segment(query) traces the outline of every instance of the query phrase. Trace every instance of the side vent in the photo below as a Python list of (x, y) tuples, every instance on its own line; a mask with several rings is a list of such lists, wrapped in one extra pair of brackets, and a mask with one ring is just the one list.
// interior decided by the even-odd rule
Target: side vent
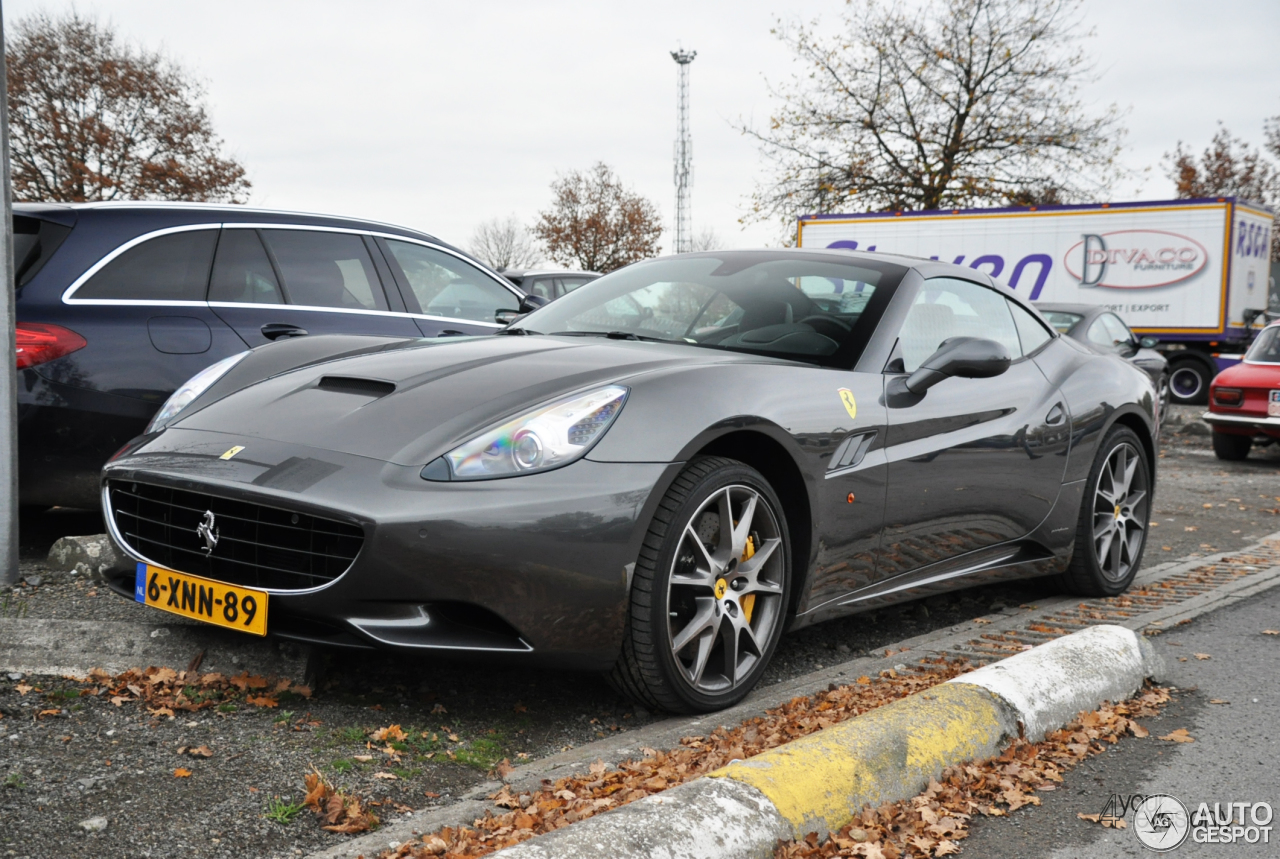
[(392, 393), (396, 390), (396, 386), (392, 383), (384, 381), (354, 377), (323, 376), (315, 387), (324, 390), (374, 398), (379, 398)]
[(856, 467), (862, 460), (870, 448), (877, 435), (877, 430), (870, 430), (851, 434), (844, 439), (833, 454), (828, 465), (828, 476), (835, 471)]

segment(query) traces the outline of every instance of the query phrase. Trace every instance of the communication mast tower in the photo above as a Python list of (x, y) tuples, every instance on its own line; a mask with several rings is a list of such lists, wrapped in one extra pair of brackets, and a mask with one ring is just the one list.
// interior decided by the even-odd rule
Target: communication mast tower
[(678, 134), (674, 148), (674, 180), (676, 187), (676, 253), (692, 251), (692, 235), (690, 189), (692, 182), (692, 146), (689, 122), (689, 66), (696, 57), (696, 51), (681, 50), (671, 52), (672, 57), (678, 65)]

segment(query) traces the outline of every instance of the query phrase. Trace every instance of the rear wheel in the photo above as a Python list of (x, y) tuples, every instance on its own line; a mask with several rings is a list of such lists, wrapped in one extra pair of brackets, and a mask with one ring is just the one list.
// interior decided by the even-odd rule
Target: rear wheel
[(1252, 444), (1252, 436), (1240, 435), (1214, 431), (1212, 435), (1212, 442), (1214, 453), (1218, 459), (1228, 461), (1239, 461), (1244, 460), (1248, 457)]
[(1170, 392), (1172, 400), (1177, 404), (1202, 405), (1207, 403), (1208, 388), (1215, 373), (1206, 362), (1198, 358), (1185, 358), (1173, 364), (1170, 375)]
[(696, 458), (681, 472), (659, 505), (635, 568), (622, 653), (608, 678), (617, 689), (647, 707), (675, 712), (706, 712), (726, 708), (742, 699), (757, 684), (782, 634), (790, 585), (790, 549), (784, 514), (774, 491), (760, 473), (738, 461), (716, 457)]
[(1152, 489), (1149, 464), (1139, 437), (1128, 427), (1115, 427), (1104, 438), (1086, 484), (1086, 493), (1079, 517), (1073, 559), (1060, 581), (1069, 592), (1087, 596), (1108, 596), (1118, 594), (1127, 589), (1140, 566), (1148, 529)]
[(1166, 372), (1160, 376), (1157, 388), (1158, 401), (1159, 405), (1159, 420), (1162, 428), (1167, 419), (1169, 407), (1171, 403), (1172, 397), (1170, 377), (1170, 373)]

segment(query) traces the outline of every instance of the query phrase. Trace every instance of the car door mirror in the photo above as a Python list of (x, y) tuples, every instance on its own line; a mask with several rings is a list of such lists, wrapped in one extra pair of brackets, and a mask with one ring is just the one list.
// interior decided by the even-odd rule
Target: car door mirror
[(944, 340), (936, 352), (923, 362), (919, 368), (908, 377), (904, 386), (913, 394), (922, 394), (934, 385), (949, 377), (976, 378), (988, 378), (1003, 374), (1009, 367), (1012, 359), (1007, 348), (996, 341), (983, 338), (960, 336)]
[(1155, 348), (1160, 342), (1159, 338), (1152, 336), (1144, 336), (1138, 339), (1138, 345), (1140, 348), (1149, 349)]
[(532, 311), (548, 304), (550, 300), (546, 297), (535, 294), (527, 294), (521, 299), (519, 310), (503, 309), (495, 310), (495, 322), (504, 325), (510, 325)]

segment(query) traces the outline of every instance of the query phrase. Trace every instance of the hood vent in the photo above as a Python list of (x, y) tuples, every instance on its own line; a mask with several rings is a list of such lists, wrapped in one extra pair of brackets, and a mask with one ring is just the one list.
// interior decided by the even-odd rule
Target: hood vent
[(354, 377), (332, 376), (323, 376), (315, 387), (324, 390), (374, 398), (379, 398), (392, 393), (396, 390), (395, 384), (384, 381)]

